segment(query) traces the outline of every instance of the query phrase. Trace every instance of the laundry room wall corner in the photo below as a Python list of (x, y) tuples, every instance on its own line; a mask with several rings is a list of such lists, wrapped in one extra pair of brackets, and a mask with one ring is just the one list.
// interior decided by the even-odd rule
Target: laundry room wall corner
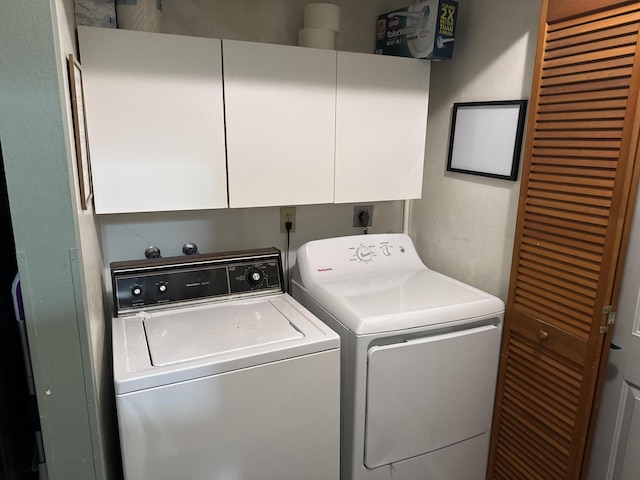
[(506, 3), (487, 0), (478, 0), (471, 2), (460, 1), (455, 54), (451, 61), (433, 62), (431, 76), (431, 96), (429, 112), (422, 200), (413, 201), (409, 231), (422, 258), (429, 267), (491, 293), (506, 301), (519, 190), (519, 182), (446, 172), (449, 133), (453, 102), (528, 99), (532, 79), (540, 1), (518, 0)]

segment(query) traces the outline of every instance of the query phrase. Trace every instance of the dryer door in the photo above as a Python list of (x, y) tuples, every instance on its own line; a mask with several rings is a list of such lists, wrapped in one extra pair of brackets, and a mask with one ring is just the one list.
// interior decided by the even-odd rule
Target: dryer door
[(369, 468), (379, 467), (433, 451), (487, 432), (490, 427), (499, 355), (500, 330), (496, 326), (491, 325), (389, 345), (372, 347), (368, 353), (366, 426), (365, 433), (365, 465)]

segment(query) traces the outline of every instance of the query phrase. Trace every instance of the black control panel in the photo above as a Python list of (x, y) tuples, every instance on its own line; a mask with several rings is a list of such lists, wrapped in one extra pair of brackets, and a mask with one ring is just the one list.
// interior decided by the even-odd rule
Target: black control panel
[(213, 299), (231, 298), (242, 295), (256, 295), (283, 292), (281, 255), (278, 249), (267, 249), (176, 257), (127, 262), (115, 262), (111, 264), (111, 270), (114, 299), (114, 309), (116, 315), (140, 310)]

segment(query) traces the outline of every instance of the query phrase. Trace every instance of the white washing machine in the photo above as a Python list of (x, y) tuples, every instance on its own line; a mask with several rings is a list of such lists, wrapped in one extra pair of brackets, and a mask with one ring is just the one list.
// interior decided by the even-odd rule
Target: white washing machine
[(402, 234), (374, 234), (313, 241), (299, 247), (292, 289), (292, 295), (341, 336), (342, 387), (341, 402), (343, 426), (341, 480), (414, 480), (418, 479), (461, 480), (485, 479), (486, 472), (504, 305), (498, 298), (431, 270), (422, 263), (409, 237)]
[(116, 316), (113, 320), (113, 363), (117, 413), (124, 473), (127, 480), (228, 480), (339, 479), (339, 336), (282, 290), (283, 278), (279, 251), (275, 248), (215, 255), (200, 255), (111, 264)]

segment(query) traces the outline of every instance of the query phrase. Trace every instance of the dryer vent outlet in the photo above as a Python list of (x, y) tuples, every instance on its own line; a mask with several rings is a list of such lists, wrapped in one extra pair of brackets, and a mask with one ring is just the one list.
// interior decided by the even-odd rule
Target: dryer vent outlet
[(358, 206), (354, 206), (353, 215), (353, 227), (368, 227), (372, 226), (373, 218), (373, 205), (362, 205)]

